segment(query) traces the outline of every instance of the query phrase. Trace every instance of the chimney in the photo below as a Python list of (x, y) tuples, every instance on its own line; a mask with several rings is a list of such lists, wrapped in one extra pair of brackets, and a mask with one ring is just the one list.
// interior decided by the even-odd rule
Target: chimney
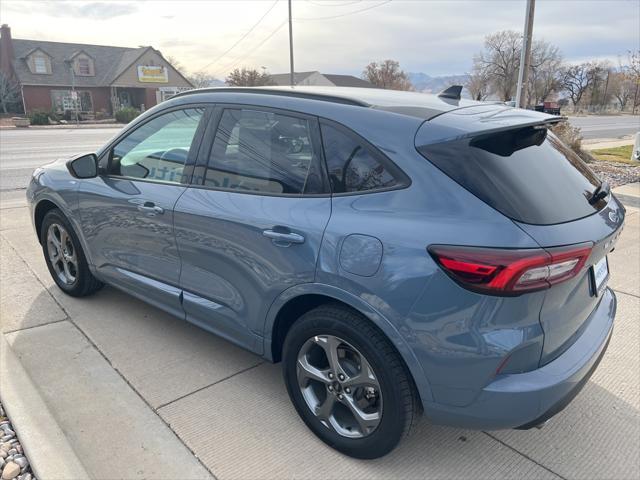
[(7, 24), (3, 24), (0, 28), (0, 71), (11, 78), (15, 78), (15, 74), (13, 66), (14, 53), (10, 28)]

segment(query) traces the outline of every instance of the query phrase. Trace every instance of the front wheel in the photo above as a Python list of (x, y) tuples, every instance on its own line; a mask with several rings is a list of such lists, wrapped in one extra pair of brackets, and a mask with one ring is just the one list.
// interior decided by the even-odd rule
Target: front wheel
[(79, 241), (70, 223), (59, 209), (51, 209), (44, 217), (41, 227), (41, 242), (46, 263), (52, 277), (60, 289), (69, 295), (78, 297), (90, 295), (101, 288), (103, 284), (94, 277), (90, 271), (83, 251)]
[(408, 432), (417, 415), (418, 404), (414, 386), (400, 357), (385, 336), (357, 312), (338, 305), (325, 305), (308, 312), (293, 325), (285, 340), (283, 360), (284, 378), (290, 398), (302, 419), (319, 438), (335, 449), (355, 458), (378, 458), (390, 452)]

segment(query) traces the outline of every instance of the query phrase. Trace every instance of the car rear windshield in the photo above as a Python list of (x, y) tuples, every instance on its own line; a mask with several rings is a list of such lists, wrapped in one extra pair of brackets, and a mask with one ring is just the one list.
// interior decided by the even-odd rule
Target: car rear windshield
[(421, 154), (459, 184), (491, 206), (514, 220), (525, 223), (547, 225), (567, 222), (588, 216), (604, 207), (606, 200), (590, 201), (600, 181), (581, 159), (545, 128), (526, 127), (419, 147)]

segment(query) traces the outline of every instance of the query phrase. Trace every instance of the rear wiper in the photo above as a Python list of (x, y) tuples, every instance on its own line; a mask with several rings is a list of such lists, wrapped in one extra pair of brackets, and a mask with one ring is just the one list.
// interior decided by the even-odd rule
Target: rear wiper
[(610, 191), (610, 186), (607, 181), (602, 181), (601, 183), (591, 195), (589, 199), (589, 204), (593, 205), (600, 200), (605, 198), (609, 195)]

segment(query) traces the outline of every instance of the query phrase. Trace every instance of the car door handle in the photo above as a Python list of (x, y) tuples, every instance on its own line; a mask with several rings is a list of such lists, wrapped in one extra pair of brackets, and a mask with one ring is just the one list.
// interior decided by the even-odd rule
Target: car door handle
[(279, 246), (288, 246), (291, 244), (300, 244), (304, 243), (305, 239), (302, 235), (296, 233), (290, 232), (282, 232), (269, 229), (263, 231), (263, 236), (272, 239), (273, 243)]
[(145, 202), (144, 204), (140, 205), (138, 205), (137, 209), (141, 212), (148, 214), (154, 215), (159, 214), (163, 214), (165, 210), (161, 207), (155, 205), (154, 203), (150, 202)]

